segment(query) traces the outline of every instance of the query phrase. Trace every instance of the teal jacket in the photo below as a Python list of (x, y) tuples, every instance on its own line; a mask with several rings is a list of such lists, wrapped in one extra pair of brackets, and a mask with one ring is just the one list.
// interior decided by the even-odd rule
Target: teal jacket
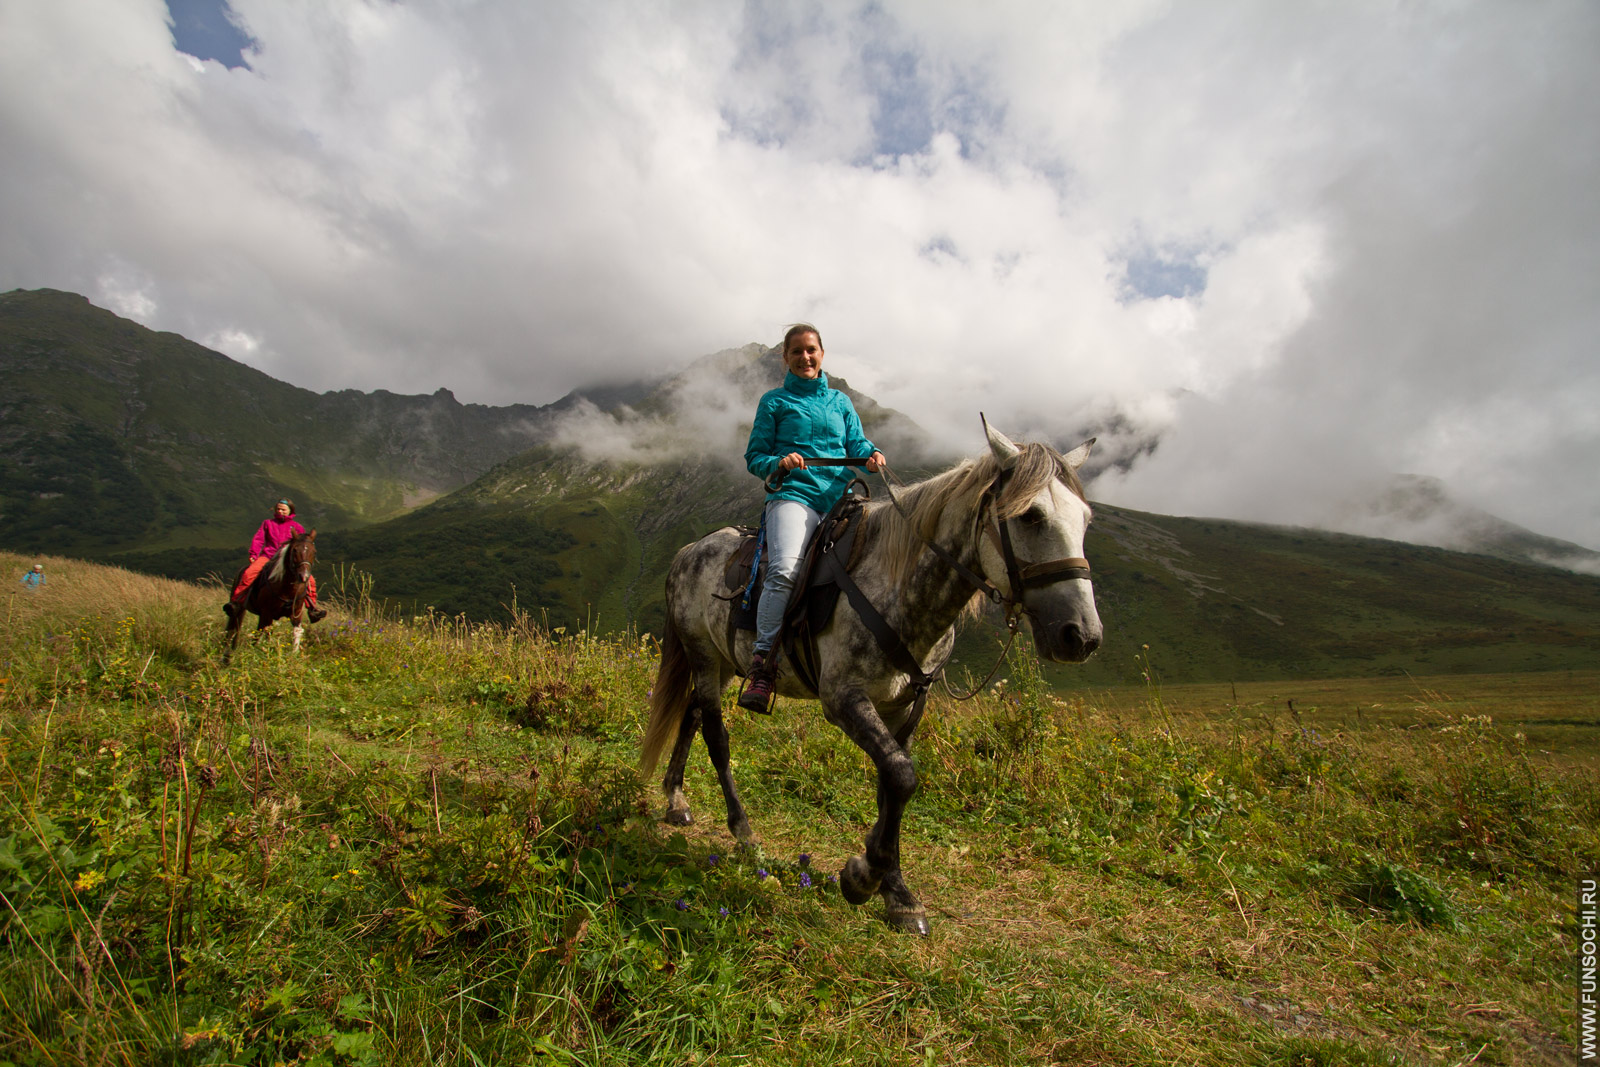
[[(788, 372), (782, 387), (765, 393), (758, 405), (745, 456), (748, 471), (765, 481), (777, 468), (782, 457), (794, 451), (808, 457), (833, 457), (868, 458), (877, 449), (864, 435), (858, 415), (847, 395), (830, 387), (825, 371), (815, 379), (804, 379)], [(778, 492), (768, 494), (768, 500), (781, 499), (796, 500), (824, 515), (843, 495), (857, 471), (842, 467), (807, 468), (788, 472)]]

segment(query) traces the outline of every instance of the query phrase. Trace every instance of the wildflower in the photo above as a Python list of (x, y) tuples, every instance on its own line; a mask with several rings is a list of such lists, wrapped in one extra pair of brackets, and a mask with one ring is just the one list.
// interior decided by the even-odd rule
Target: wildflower
[(806, 872), (802, 872), (799, 877), (799, 883), (802, 888), (810, 888), (812, 884), (812, 880), (810, 874)]
[(729, 916), (730, 913), (728, 908), (725, 906), (720, 906), (719, 909), (719, 915), (724, 918)]
[(758, 880), (764, 880), (769, 876), (769, 872), (763, 868), (758, 868), (756, 874)]
[(833, 885), (837, 885), (839, 880), (837, 874), (829, 874), (828, 877), (828, 882)]
[(811, 860), (811, 856), (807, 853), (801, 853), (798, 858), (798, 862), (801, 867), (809, 867)]
[(708, 866), (716, 866), (719, 861), (719, 856), (716, 854), (710, 854), (708, 857)]
[(689, 910), (689, 906), (681, 897), (675, 901), (675, 907), (680, 911), (685, 911)]

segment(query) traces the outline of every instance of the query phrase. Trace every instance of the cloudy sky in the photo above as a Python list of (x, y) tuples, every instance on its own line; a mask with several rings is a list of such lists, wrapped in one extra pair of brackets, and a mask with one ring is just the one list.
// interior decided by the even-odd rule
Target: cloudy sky
[(448, 386), (462, 401), (547, 403), (576, 386), (665, 373), (713, 350), (777, 338), (797, 318), (822, 325), (831, 371), (965, 447), (977, 446), (977, 409), (1019, 435), (1096, 433), (1122, 465), (1099, 476), (1096, 497), (1152, 511), (1363, 527), (1359, 501), (1397, 473), (1435, 476), (1456, 496), (1540, 531), (1600, 548), (1600, 60), (1600, 6), (1590, 0), (1151, 2), (646, 2), (527, 3), (514, 0), (134, 0), (0, 0), (0, 288), (66, 288), (153, 327), (178, 331), (299, 386), (426, 392)]

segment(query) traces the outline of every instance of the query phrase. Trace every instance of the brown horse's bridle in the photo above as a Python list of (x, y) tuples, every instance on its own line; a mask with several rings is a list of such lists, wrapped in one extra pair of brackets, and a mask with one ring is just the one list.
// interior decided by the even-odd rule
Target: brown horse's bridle
[(290, 541), (285, 550), (290, 553), (289, 559), (285, 561), (286, 593), (284, 599), (290, 610), (291, 619), (298, 625), (298, 619), (293, 617), (293, 613), (298, 591), (308, 586), (312, 565), (315, 559), (315, 545), (311, 537), (302, 535)]

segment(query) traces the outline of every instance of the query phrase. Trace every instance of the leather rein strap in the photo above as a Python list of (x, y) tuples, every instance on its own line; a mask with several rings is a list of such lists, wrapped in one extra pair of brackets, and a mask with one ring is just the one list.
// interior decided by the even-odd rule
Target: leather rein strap
[[(1086, 558), (1070, 557), (1026, 565), (1017, 560), (1007, 524), (994, 514), (995, 497), (1012, 472), (1003, 470), (984, 492), (979, 505), (980, 523), (987, 512), (990, 520), (984, 531), (998, 547), (1006, 568), (1011, 595), (1004, 594), (992, 583), (972, 570), (943, 547), (918, 536), (922, 543), (966, 582), (1005, 609), (1011, 637), (989, 677), (994, 674), (1016, 636), (1020, 615), (1030, 611), (1022, 601), (1023, 591), (1065, 580), (1090, 578), (1090, 567)], [(911, 716), (912, 729), (923, 714), (928, 688), (944, 673), (942, 663), (931, 673), (925, 672), (917, 658), (848, 574), (848, 551), (839, 552), (831, 542), (824, 545), (821, 565), (843, 592), (861, 622), (894, 668), (909, 677), (914, 694)], [(908, 525), (912, 522), (894, 491), (892, 470), (885, 464), (878, 469), (891, 502)], [(807, 464), (823, 466), (863, 466), (866, 460), (807, 459)], [(951, 695), (959, 700), (969, 699), (987, 684), (988, 678), (966, 696)]]
[[(806, 467), (841, 467), (864, 468), (868, 462), (867, 458), (836, 457), (805, 457)], [(779, 491), (788, 473), (779, 467), (764, 482), (764, 488), (770, 493)]]
[[(983, 530), (1002, 557), (1011, 591), (1008, 597), (993, 584), (964, 565), (947, 550), (919, 536), (924, 545), (993, 603), (1004, 606), (1011, 626), (1014, 631), (1016, 615), (1029, 611), (1021, 600), (1025, 590), (1074, 579), (1088, 580), (1091, 576), (1089, 560), (1081, 557), (1066, 557), (1038, 563), (1025, 564), (1018, 560), (1010, 536), (1009, 523), (1000, 520), (994, 511), (995, 496), (1012, 474), (1006, 469), (1000, 473), (982, 495), (979, 507), (980, 524), (986, 513), (989, 521)], [(892, 473), (885, 464), (880, 471), (891, 502), (909, 525), (911, 520), (895, 493), (890, 479)]]

